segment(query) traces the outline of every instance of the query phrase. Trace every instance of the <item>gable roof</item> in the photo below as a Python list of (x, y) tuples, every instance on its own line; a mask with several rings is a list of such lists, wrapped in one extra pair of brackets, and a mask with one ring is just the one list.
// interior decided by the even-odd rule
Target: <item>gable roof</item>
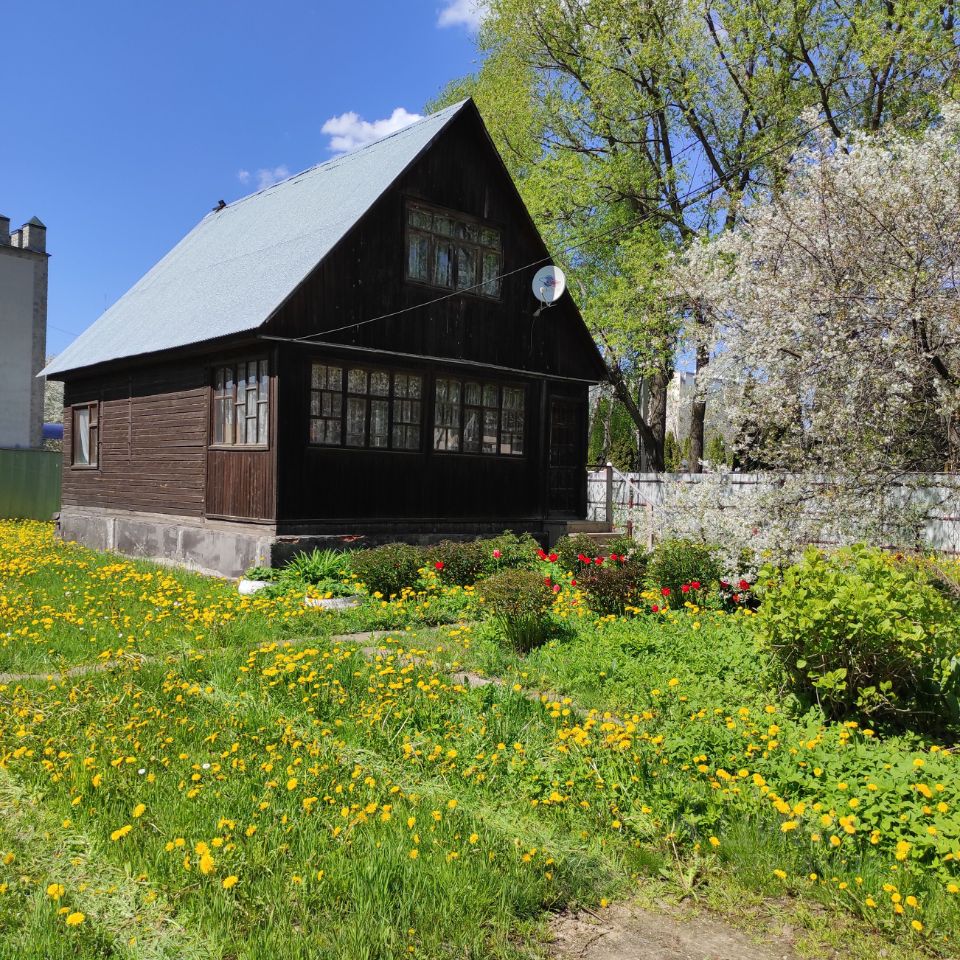
[(110, 361), (189, 345), (258, 329), (388, 188), (470, 101), (461, 101), (354, 152), (330, 160), (206, 215), (193, 230), (39, 374), (48, 376)]

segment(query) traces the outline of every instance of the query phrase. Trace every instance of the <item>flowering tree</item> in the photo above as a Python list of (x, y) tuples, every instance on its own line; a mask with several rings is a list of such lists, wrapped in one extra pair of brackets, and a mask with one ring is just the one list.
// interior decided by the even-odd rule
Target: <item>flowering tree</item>
[(770, 201), (746, 208), (736, 228), (693, 248), (673, 272), (676, 284), (696, 309), (714, 318), (715, 373), (736, 388), (736, 414), (754, 454), (773, 469), (819, 474), (840, 488), (862, 495), (910, 472), (957, 468), (960, 447), (960, 109), (945, 105), (941, 119), (920, 136), (886, 131), (842, 140), (819, 139), (795, 158), (783, 187)]

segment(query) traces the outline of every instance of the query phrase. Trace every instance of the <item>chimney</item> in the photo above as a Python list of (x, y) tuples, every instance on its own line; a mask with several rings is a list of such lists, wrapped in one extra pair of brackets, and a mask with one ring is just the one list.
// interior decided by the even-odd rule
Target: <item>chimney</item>
[(9, 232), (10, 221), (9, 217), (0, 215), (0, 245), (5, 246), (10, 244), (10, 230)]
[(46, 226), (35, 216), (21, 227), (22, 236), (21, 245), (23, 248), (32, 250), (36, 252), (45, 252), (46, 244)]

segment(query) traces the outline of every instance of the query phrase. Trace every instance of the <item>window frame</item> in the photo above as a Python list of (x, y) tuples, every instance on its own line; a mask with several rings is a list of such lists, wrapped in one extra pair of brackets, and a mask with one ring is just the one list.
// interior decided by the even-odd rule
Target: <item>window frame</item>
[[(362, 362), (353, 364), (348, 360), (329, 358), (313, 358), (306, 366), (308, 406), (307, 445), (311, 449), (399, 454), (423, 454), (425, 449), (426, 421), (430, 380), (426, 372), (405, 367), (386, 366)], [(313, 394), (325, 391), (330, 392), (327, 387), (313, 388), (313, 370), (316, 365), (327, 367), (339, 367), (341, 371), (340, 408), (340, 439), (336, 444), (312, 439), (312, 423), (316, 420), (333, 420), (333, 418), (312, 414)], [(364, 423), (364, 445), (348, 444), (348, 412), (350, 398), (365, 400)], [(370, 427), (372, 416), (372, 401), (387, 401), (386, 445), (376, 446), (370, 444)], [(419, 442), (416, 447), (394, 446), (394, 429), (396, 425), (407, 427), (417, 426), (419, 430)], [(396, 376), (420, 378), (420, 398), (396, 397)], [(395, 414), (397, 402), (413, 400), (420, 404), (419, 422), (403, 421), (398, 424)], [(361, 370), (366, 374), (367, 393), (358, 393), (349, 389), (349, 374), (351, 370)], [(373, 373), (387, 374), (389, 378), (388, 392), (384, 394), (370, 393), (370, 378)]]
[[(71, 430), (70, 463), (71, 469), (82, 470), (100, 470), (100, 400), (71, 404)], [(77, 428), (77, 413), (82, 410), (88, 411), (87, 434), (90, 454), (87, 462), (77, 462), (76, 458), (78, 433)]]
[[(518, 461), (528, 457), (529, 393), (528, 384), (516, 381), (500, 381), (487, 378), (463, 376), (456, 373), (439, 372), (432, 378), (433, 386), (431, 398), (433, 413), (431, 428), (431, 454), (443, 456), (461, 456), (486, 459), (500, 458), (512, 461)], [(459, 382), (459, 411), (458, 448), (453, 450), (436, 447), (436, 431), (438, 427), (436, 413), (436, 395), (437, 383), (442, 380)], [(504, 406), (504, 390), (519, 390), (523, 399), (521, 436), (524, 449), (520, 452), (502, 453)], [(483, 403), (485, 388), (493, 386), (497, 391), (497, 414), (496, 451), (483, 451), (483, 436), (484, 432), (483, 411), (493, 408)], [(464, 434), (467, 408), (478, 411), (480, 417), (478, 450), (464, 450)], [(467, 403), (467, 383), (477, 383), (480, 388), (480, 404)], [(441, 426), (444, 431), (453, 430), (448, 426)], [(508, 431), (513, 435), (517, 431)]]
[[(216, 363), (211, 367), (210, 388), (210, 420), (208, 448), (213, 450), (236, 451), (262, 451), (270, 449), (272, 407), (274, 403), (273, 390), (273, 380), (269, 358), (265, 355), (256, 355)], [(246, 368), (249, 363), (257, 363), (257, 412), (258, 438), (255, 443), (218, 441), (216, 437), (219, 402), (228, 396), (225, 390), (222, 395), (217, 389), (217, 376), (220, 371), (231, 371), (233, 384), (232, 399), (228, 402), (232, 412), (231, 422), (235, 438), (240, 419), (239, 412), (246, 409), (246, 398), (241, 405), (238, 396), (238, 370), (240, 366)], [(261, 374), (261, 363), (267, 380), (266, 399), (259, 398), (259, 386)], [(265, 437), (260, 437), (260, 407), (266, 407), (264, 422)], [(243, 421), (251, 419), (244, 414)], [(251, 392), (249, 386), (244, 391)]]
[[(505, 231), (501, 225), (472, 215), (445, 208), (411, 196), (403, 203), (403, 275), (405, 282), (433, 290), (442, 290), (454, 294), (472, 296), (484, 301), (499, 302), (503, 300), (503, 266), (504, 262), (503, 245)], [(435, 277), (435, 264), (437, 241), (442, 238), (453, 244), (461, 243), (477, 251), (479, 257), (477, 281), (464, 288), (458, 286), (459, 274), (455, 256), (451, 265), (451, 285), (437, 284)], [(447, 238), (433, 230), (429, 230), (411, 225), (410, 216), (412, 209), (418, 209), (432, 216), (444, 216), (453, 221), (477, 226), (481, 230), (490, 230), (497, 233), (499, 244), (495, 248), (481, 242), (452, 237)], [(430, 280), (425, 280), (410, 274), (409, 252), (412, 234), (428, 237), (427, 259), (430, 266)], [(497, 270), (498, 284), (495, 294), (484, 292), (483, 269), (484, 257), (490, 253), (496, 253), (499, 262)]]

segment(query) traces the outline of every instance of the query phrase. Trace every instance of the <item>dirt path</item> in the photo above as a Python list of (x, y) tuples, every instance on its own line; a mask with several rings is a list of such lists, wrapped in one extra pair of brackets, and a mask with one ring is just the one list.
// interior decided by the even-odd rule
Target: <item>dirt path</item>
[(559, 960), (794, 960), (795, 955), (788, 935), (759, 946), (746, 935), (720, 920), (698, 913), (678, 909), (656, 912), (629, 905), (617, 905), (596, 913), (587, 911), (559, 914), (551, 924), (555, 938), (550, 953)]

